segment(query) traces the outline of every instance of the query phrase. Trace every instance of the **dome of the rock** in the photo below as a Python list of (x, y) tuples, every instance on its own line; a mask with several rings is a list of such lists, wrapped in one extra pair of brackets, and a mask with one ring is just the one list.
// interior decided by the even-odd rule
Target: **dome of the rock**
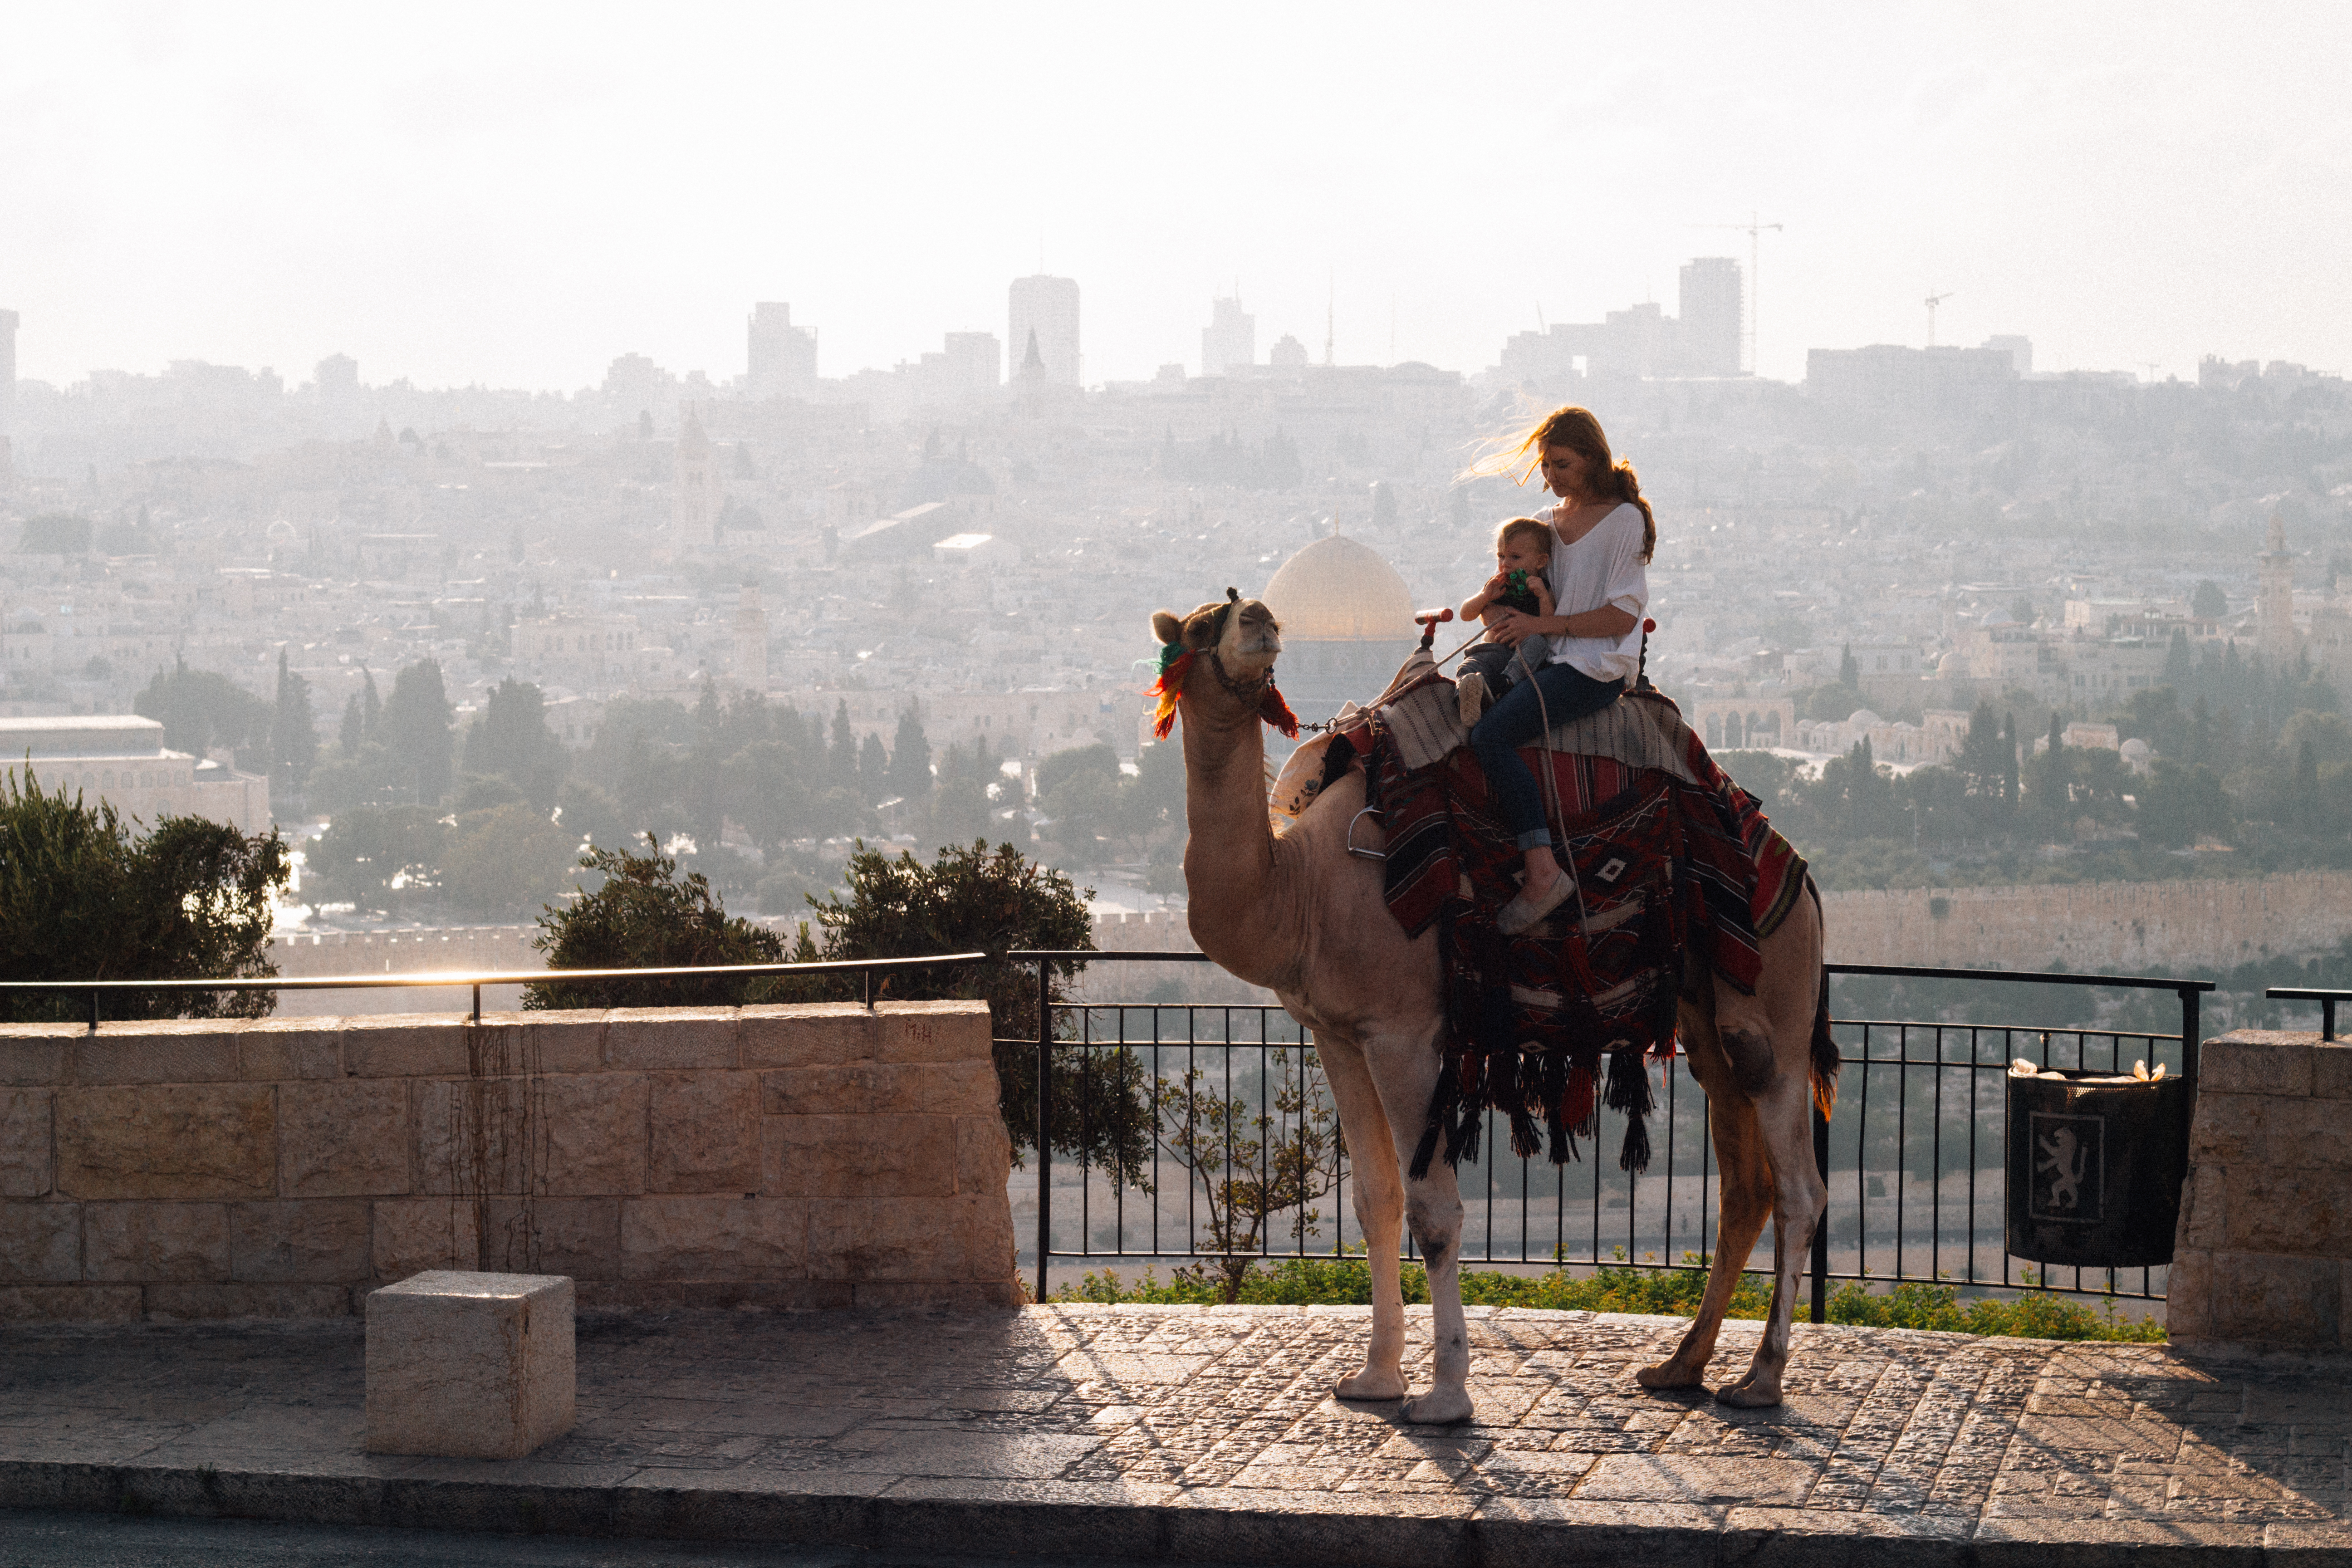
[(1283, 649), (1277, 665), (1280, 685), (1303, 720), (1325, 720), (1348, 700), (1369, 703), (1382, 691), (1418, 639), (1411, 594), (1402, 575), (1374, 550), (1341, 535), (1317, 540), (1282, 564), (1260, 595), (1279, 622)]
[(1378, 552), (1347, 537), (1335, 535), (1315, 541), (1288, 560), (1276, 573), (1260, 596), (1276, 616), (1286, 646), (1299, 641), (1393, 641), (1416, 635), (1412, 623), (1413, 605), (1405, 581)]

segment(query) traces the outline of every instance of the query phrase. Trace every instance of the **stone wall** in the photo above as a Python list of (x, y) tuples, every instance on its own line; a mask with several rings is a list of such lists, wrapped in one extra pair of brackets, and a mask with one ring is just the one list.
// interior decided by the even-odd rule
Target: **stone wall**
[(2352, 1045), (2321, 1042), (2318, 1034), (2247, 1030), (2205, 1041), (2168, 1300), (2170, 1337), (2178, 1343), (2219, 1341), (2327, 1349), (2352, 1348)]
[(2078, 972), (2145, 973), (2237, 964), (2281, 955), (2302, 957), (2334, 947), (2352, 934), (2352, 872), (2315, 871), (2265, 877), (1831, 893), (1823, 897), (1828, 958), (1840, 963), (2045, 969), (2059, 963)]
[(481, 1026), (427, 1016), (285, 1019), (0, 1027), (0, 1320), (343, 1315), (366, 1290), (431, 1268), (571, 1275), (584, 1306), (1011, 1304), (1018, 1300), (1009, 1205), (1010, 1145), (1000, 1117), (983, 1004), (940, 1003), (488, 1014)]

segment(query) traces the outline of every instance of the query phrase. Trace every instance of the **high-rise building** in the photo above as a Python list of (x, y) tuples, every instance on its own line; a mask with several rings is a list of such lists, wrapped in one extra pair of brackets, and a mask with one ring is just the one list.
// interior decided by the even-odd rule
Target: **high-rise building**
[(718, 542), (719, 499), (713, 449), (700, 422), (697, 407), (690, 402), (684, 405), (679, 436), (676, 447), (672, 543), (679, 555), (714, 549)]
[(1285, 333), (1270, 349), (1268, 363), (1273, 367), (1294, 370), (1305, 367), (1309, 362), (1308, 353), (1304, 344), (1292, 334)]
[(14, 434), (15, 386), (16, 376), (16, 338), (19, 321), (18, 313), (9, 310), (0, 310), (0, 437)]
[(316, 365), (314, 374), (317, 394), (323, 402), (339, 402), (355, 398), (359, 391), (358, 363), (346, 354), (337, 353), (323, 359)]
[(1680, 270), (1679, 358), (1683, 374), (1697, 376), (1734, 376), (1742, 373), (1743, 285), (1740, 265), (1730, 258), (1698, 258), (1685, 263)]
[(817, 341), (814, 330), (793, 325), (788, 302), (756, 302), (748, 321), (748, 387), (753, 397), (803, 396), (814, 392), (817, 376)]
[(1985, 349), (2004, 352), (2010, 355), (2017, 374), (2021, 378), (2030, 376), (2032, 371), (2032, 347), (2030, 338), (2022, 335), (2004, 334), (1989, 337), (1981, 346)]
[(1002, 384), (1002, 347), (993, 333), (981, 332), (946, 332), (940, 367), (941, 381), (952, 401), (980, 401), (994, 396)]
[(1040, 275), (1013, 279), (1009, 290), (1009, 344), (1026, 346), (1034, 334), (1047, 385), (1075, 387), (1083, 385), (1083, 364), (1080, 345), (1079, 287), (1074, 279)]
[(1244, 312), (1238, 296), (1213, 300), (1213, 322), (1202, 333), (1202, 374), (1206, 377), (1225, 374), (1230, 368), (1255, 364), (1255, 317)]

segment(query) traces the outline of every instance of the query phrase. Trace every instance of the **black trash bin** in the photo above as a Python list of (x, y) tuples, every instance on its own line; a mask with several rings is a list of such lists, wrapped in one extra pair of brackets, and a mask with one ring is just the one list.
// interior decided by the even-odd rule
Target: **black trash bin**
[(2015, 1257), (2049, 1264), (2114, 1268), (2169, 1264), (2186, 1168), (2190, 1094), (2183, 1079), (2138, 1079), (2105, 1073), (2043, 1069), (2030, 1077), (2012, 1072), (2008, 1080), (2008, 1250)]

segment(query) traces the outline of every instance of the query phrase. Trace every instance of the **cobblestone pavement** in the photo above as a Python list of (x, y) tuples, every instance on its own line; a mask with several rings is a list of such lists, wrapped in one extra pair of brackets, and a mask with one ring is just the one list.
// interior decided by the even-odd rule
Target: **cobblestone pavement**
[[(364, 1456), (359, 1324), (11, 1328), (0, 1333), (0, 1504), (444, 1528), (844, 1543), (972, 1553), (1341, 1563), (1574, 1561), (1634, 1551), (1705, 1563), (1791, 1552), (1801, 1560), (2045, 1561), (2053, 1545), (2352, 1552), (2347, 1495), (2352, 1361), (1799, 1326), (1784, 1407), (1749, 1412), (1639, 1390), (1631, 1373), (1672, 1347), (1678, 1320), (1473, 1310), (1475, 1423), (1447, 1429), (1402, 1424), (1396, 1405), (1339, 1405), (1328, 1391), (1360, 1362), (1370, 1323), (1362, 1309), (1066, 1307), (989, 1314), (694, 1314), (583, 1321), (578, 1426), (522, 1462), (452, 1461)], [(1710, 1380), (1744, 1368), (1759, 1325), (1731, 1323)]]

